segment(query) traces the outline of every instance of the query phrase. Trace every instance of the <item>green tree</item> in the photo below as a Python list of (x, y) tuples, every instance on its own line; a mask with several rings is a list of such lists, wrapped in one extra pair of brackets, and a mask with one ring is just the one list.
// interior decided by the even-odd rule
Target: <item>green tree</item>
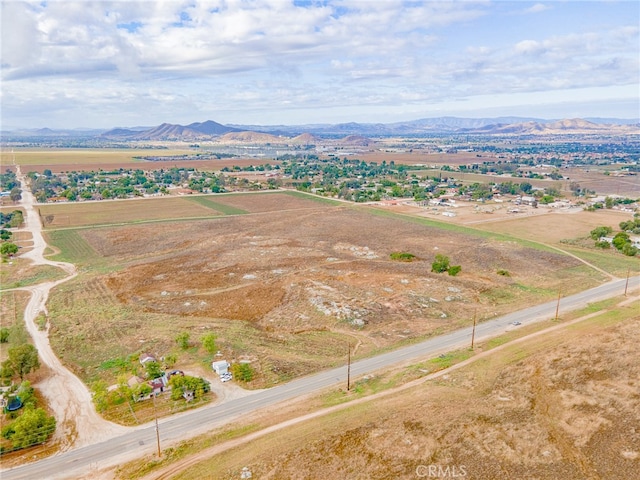
[(145, 363), (145, 368), (146, 374), (148, 378), (153, 379), (161, 377), (164, 373), (159, 363), (154, 361), (150, 361)]
[(524, 193), (527, 194), (531, 193), (531, 192), (533, 188), (532, 184), (531, 184), (527, 182), (524, 182), (519, 185), (519, 189)]
[(32, 344), (24, 344), (18, 345), (9, 349), (8, 354), (8, 359), (3, 362), (3, 368), (13, 373), (13, 375), (19, 375), (21, 382), (26, 375), (40, 367), (37, 350)]
[(255, 372), (251, 365), (247, 363), (235, 363), (231, 368), (233, 374), (236, 379), (244, 382), (248, 382), (252, 380), (255, 376)]
[(194, 394), (194, 398), (200, 398), (207, 392), (210, 390), (209, 382), (201, 378), (184, 375), (173, 375), (169, 380), (169, 384), (172, 388), (171, 395), (171, 400), (179, 400), (186, 391), (192, 391)]
[(212, 354), (216, 352), (216, 337), (214, 333), (211, 332), (204, 335), (203, 336), (201, 340), (202, 342), (203, 347), (207, 350), (208, 353)]
[(435, 260), (432, 264), (431, 272), (441, 273), (446, 272), (449, 268), (450, 263), (450, 259), (446, 256), (441, 254), (436, 254)]
[(10, 333), (10, 332), (9, 328), (5, 327), (1, 327), (3, 328), (0, 328), (0, 343), (7, 343), (9, 339)]
[(152, 393), (153, 389), (148, 383), (140, 383), (133, 387), (132, 392), (132, 396), (133, 394), (135, 398), (142, 398)]
[(2, 430), (2, 436), (7, 439), (10, 440), (14, 449), (25, 448), (34, 445), (43, 443), (54, 433), (56, 426), (56, 422), (54, 416), (48, 416), (45, 410), (28, 406), (16, 420)]
[(624, 245), (623, 246), (620, 250), (624, 255), (631, 256), (636, 256), (638, 252), (638, 249), (629, 242)]
[(606, 197), (605, 200), (605, 208), (610, 209), (614, 206), (614, 199), (611, 197)]
[(177, 344), (184, 350), (188, 349), (189, 347), (190, 335), (188, 332), (182, 332), (177, 335), (175, 339)]
[(16, 254), (18, 251), (18, 246), (13, 243), (9, 242), (5, 242), (1, 244), (0, 245), (0, 254), (4, 256), (8, 256)]
[(103, 412), (107, 409), (109, 405), (108, 398), (108, 386), (106, 382), (102, 380), (99, 380), (92, 383), (91, 388), (92, 394), (92, 398), (98, 412)]
[(30, 406), (35, 407), (37, 402), (34, 389), (31, 385), (30, 382), (25, 380), (20, 385), (17, 390), (17, 394), (25, 407)]
[(177, 361), (177, 355), (172, 353), (173, 354), (169, 354), (164, 357), (164, 362), (165, 368), (171, 368)]
[(456, 276), (461, 270), (461, 266), (459, 265), (455, 265), (457, 266), (450, 266), (448, 270), (448, 274), (451, 276)]
[(11, 214), (11, 218), (9, 222), (9, 227), (14, 228), (16, 228), (20, 226), (24, 221), (24, 219), (22, 211), (18, 210), (14, 210)]
[(22, 197), (21, 194), (22, 193), (20, 188), (16, 186), (11, 189), (10, 194), (10, 198), (13, 202), (17, 202), (21, 200)]
[(612, 241), (612, 243), (618, 250), (622, 250), (623, 248), (626, 244), (630, 244), (630, 238), (628, 233), (624, 232), (618, 232), (614, 237)]
[(601, 238), (609, 235), (613, 232), (613, 228), (612, 227), (604, 226), (600, 226), (590, 231), (590, 236), (593, 240), (597, 240), (601, 239)]

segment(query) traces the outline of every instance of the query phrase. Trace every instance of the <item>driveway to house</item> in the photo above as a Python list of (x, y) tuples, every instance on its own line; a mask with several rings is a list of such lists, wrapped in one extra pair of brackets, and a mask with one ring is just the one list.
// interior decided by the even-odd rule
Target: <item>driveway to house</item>
[(42, 235), (42, 227), (39, 216), (34, 207), (35, 200), (18, 165), (17, 167), (17, 179), (21, 182), (22, 195), (21, 206), (25, 209), (24, 230), (31, 232), (33, 244), (31, 250), (21, 255), (22, 258), (29, 259), (36, 265), (48, 265), (60, 268), (68, 274), (64, 279), (16, 289), (31, 292), (31, 297), (23, 314), (26, 327), (38, 351), (41, 362), (49, 368), (48, 377), (34, 385), (42, 392), (56, 419), (57, 427), (54, 439), (62, 451), (72, 448), (86, 446), (124, 433), (127, 429), (105, 420), (95, 411), (90, 393), (85, 384), (62, 364), (51, 348), (48, 336), (48, 327), (44, 330), (39, 330), (34, 320), (42, 313), (47, 314), (46, 304), (50, 290), (56, 286), (73, 278), (77, 275), (74, 265), (62, 262), (55, 262), (44, 258), (44, 251), (47, 245)]

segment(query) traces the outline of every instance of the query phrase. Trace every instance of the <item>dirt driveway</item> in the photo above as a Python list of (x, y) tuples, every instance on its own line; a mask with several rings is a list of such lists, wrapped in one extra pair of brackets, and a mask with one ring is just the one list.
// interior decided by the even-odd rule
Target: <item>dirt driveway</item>
[(25, 179), (18, 165), (16, 174), (22, 185), (22, 198), (21, 205), (25, 210), (25, 229), (31, 233), (33, 240), (33, 247), (21, 256), (38, 265), (50, 265), (63, 269), (68, 275), (65, 279), (53, 282), (48, 282), (19, 289), (31, 292), (31, 296), (24, 313), (26, 327), (39, 353), (41, 361), (48, 369), (49, 373), (46, 378), (37, 382), (34, 386), (40, 390), (46, 399), (49, 407), (53, 411), (58, 426), (55, 437), (58, 447), (62, 451), (90, 444), (122, 433), (127, 429), (104, 420), (94, 409), (90, 393), (86, 386), (60, 362), (49, 345), (48, 329), (39, 330), (34, 320), (41, 312), (47, 315), (46, 302), (52, 288), (76, 276), (75, 266), (67, 263), (50, 261), (44, 258), (43, 254), (46, 244), (42, 236), (40, 220), (33, 206), (34, 198), (26, 184)]

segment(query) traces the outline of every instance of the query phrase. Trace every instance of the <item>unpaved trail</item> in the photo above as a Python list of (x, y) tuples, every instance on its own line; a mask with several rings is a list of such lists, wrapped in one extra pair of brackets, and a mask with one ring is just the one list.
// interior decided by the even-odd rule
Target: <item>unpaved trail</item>
[(33, 248), (21, 256), (38, 265), (51, 265), (62, 269), (69, 275), (65, 278), (54, 282), (48, 282), (18, 289), (31, 292), (31, 297), (25, 309), (24, 318), (27, 329), (39, 353), (41, 361), (49, 368), (48, 377), (34, 385), (40, 390), (47, 400), (49, 407), (53, 410), (58, 426), (56, 430), (55, 439), (62, 451), (91, 444), (123, 433), (127, 428), (104, 420), (94, 409), (90, 392), (81, 380), (77, 377), (62, 364), (51, 348), (48, 336), (48, 324), (46, 330), (39, 330), (34, 320), (41, 312), (47, 314), (46, 304), (50, 290), (56, 286), (77, 276), (75, 266), (68, 263), (51, 261), (44, 258), (44, 251), (47, 246), (42, 235), (42, 228), (38, 214), (34, 208), (34, 198), (27, 185), (19, 166), (17, 166), (17, 178), (21, 182), (22, 194), (21, 206), (25, 209), (25, 229), (31, 233), (33, 240)]

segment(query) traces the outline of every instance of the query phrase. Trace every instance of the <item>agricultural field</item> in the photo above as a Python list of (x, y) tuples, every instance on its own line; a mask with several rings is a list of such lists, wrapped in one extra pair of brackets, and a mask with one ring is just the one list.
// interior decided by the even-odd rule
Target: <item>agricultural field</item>
[(172, 197), (168, 198), (145, 198), (122, 201), (118, 200), (95, 202), (84, 202), (76, 204), (65, 203), (55, 204), (46, 204), (38, 207), (42, 223), (45, 228), (62, 228), (120, 224), (126, 223), (188, 218), (209, 217), (221, 215), (221, 212), (190, 200), (185, 197)]
[(46, 169), (50, 170), (55, 173), (85, 170), (90, 171), (122, 169), (139, 169), (146, 170), (167, 169), (178, 166), (188, 168), (195, 168), (203, 170), (219, 170), (225, 167), (257, 165), (268, 163), (273, 164), (277, 162), (252, 158), (228, 158), (216, 160), (186, 160), (148, 161), (140, 158), (150, 156), (161, 156), (194, 155), (199, 151), (186, 148), (150, 149), (123, 148), (115, 149), (38, 149), (16, 148), (11, 151), (3, 150), (0, 154), (0, 162), (4, 168), (12, 169), (12, 165), (17, 164), (21, 165), (22, 170), (25, 174), (31, 171), (41, 173)]
[(241, 194), (191, 195), (176, 197), (158, 197), (92, 202), (45, 204), (38, 207), (43, 226), (48, 229), (75, 228), (80, 227), (174, 220), (202, 219), (224, 215), (236, 215), (274, 211), (281, 209), (283, 204), (290, 209), (318, 208), (323, 204), (331, 204), (332, 200), (291, 192), (261, 192), (258, 202), (251, 193)]
[[(249, 360), (259, 373), (248, 387), (261, 388), (343, 362), (346, 343), (356, 345), (356, 356), (365, 356), (470, 324), (475, 314), (480, 321), (556, 297), (560, 288), (567, 295), (605, 281), (608, 277), (570, 256), (506, 234), (498, 234), (336, 202), (317, 202), (317, 197), (271, 193), (215, 196), (215, 202), (247, 213), (240, 215), (225, 215), (204, 219), (125, 224), (91, 228), (86, 213), (81, 228), (54, 229), (49, 223), (46, 231), (50, 244), (61, 252), (56, 257), (82, 266), (81, 276), (55, 289), (50, 298), (51, 343), (64, 362), (86, 381), (112, 379), (120, 373), (100, 366), (145, 351), (160, 356), (172, 353), (178, 355), (178, 364), (192, 369), (205, 368), (212, 358), (196, 346), (206, 332), (215, 332), (219, 349), (228, 360)], [(463, 270), (456, 277), (430, 272), (436, 253), (446, 255)], [(193, 348), (176, 351), (175, 334), (184, 331), (190, 332)], [(408, 252), (416, 257), (410, 262), (392, 260), (392, 252)], [(130, 205), (145, 205), (144, 201), (119, 202)], [(63, 205), (68, 209), (84, 205)]]

